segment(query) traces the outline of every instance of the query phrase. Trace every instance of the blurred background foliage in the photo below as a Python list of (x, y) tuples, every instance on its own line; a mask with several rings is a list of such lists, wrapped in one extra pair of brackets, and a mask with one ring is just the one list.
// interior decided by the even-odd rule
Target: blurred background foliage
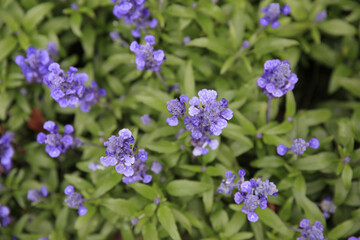
[[(215, 3), (209, 0), (147, 0), (146, 5), (160, 24), (147, 32), (157, 37), (155, 49), (162, 49), (167, 57), (161, 72), (168, 86), (175, 85), (170, 93), (163, 88), (156, 75), (148, 71), (141, 72), (136, 69), (134, 54), (129, 51), (129, 44), (135, 40), (129, 31), (134, 27), (116, 19), (112, 12), (113, 4), (108, 0), (49, 1), (41, 0), (0, 0), (0, 130), (15, 132), (13, 168), (7, 175), (1, 175), (0, 203), (11, 208), (11, 225), (0, 229), (1, 239), (9, 239), (13, 236), (28, 240), (46, 237), (53, 239), (215, 239), (295, 239), (299, 235), (287, 227), (297, 227), (300, 219), (320, 220), (325, 226), (325, 236), (329, 239), (341, 239), (360, 234), (360, 84), (359, 36), (360, 30), (360, 3), (355, 0), (284, 0), (279, 3), (291, 5), (291, 15), (280, 17), (281, 26), (277, 29), (261, 28), (257, 20), (262, 16), (260, 9), (272, 1), (220, 0)], [(93, 172), (86, 166), (105, 155), (105, 149), (89, 145), (70, 151), (57, 159), (51, 159), (36, 141), (36, 135), (45, 120), (52, 120), (62, 125), (73, 124), (78, 137), (87, 142), (102, 145), (105, 140), (125, 127), (133, 131), (137, 146), (147, 149), (149, 156), (148, 165), (157, 160), (165, 167), (160, 175), (155, 175), (151, 184), (122, 184), (120, 175), (112, 168)], [(23, 55), (29, 46), (44, 49), (49, 41), (55, 42), (61, 52), (55, 60), (66, 70), (71, 65), (86, 73), (108, 92), (105, 102), (85, 114), (78, 109), (60, 108), (49, 95), (50, 90), (41, 84), (26, 82), (14, 60), (17, 54)], [(183, 133), (177, 140), (174, 135), (181, 127), (170, 127), (165, 123), (169, 115), (165, 102), (181, 94), (194, 95), (202, 88), (217, 90), (219, 98), (227, 98), (235, 116), (219, 138), (219, 148), (202, 157), (192, 157), (189, 133)], [(250, 177), (268, 178), (277, 185), (280, 194), (269, 199), (271, 209), (257, 210), (260, 220), (256, 223), (249, 223), (232, 198), (217, 193), (216, 190), (227, 169), (236, 172), (240, 168), (246, 169)], [(262, 74), (264, 61), (274, 58), (288, 60), (299, 79), (293, 92), (287, 93), (285, 97), (272, 101), (271, 123), (265, 121), (267, 97), (256, 87), (256, 80)], [(288, 156), (281, 157), (276, 154), (276, 145), (283, 144), (290, 146), (293, 138), (307, 138), (316, 137), (321, 141), (320, 149), (308, 151), (298, 160)], [(72, 184), (87, 200), (88, 213), (80, 217), (65, 205), (63, 190), (67, 184)], [(51, 194), (44, 202), (32, 204), (26, 199), (27, 190), (46, 184)], [(318, 205), (325, 196), (331, 196), (337, 206), (336, 213), (325, 221)], [(313, 21), (320, 10), (327, 10), (327, 19), (321, 22)], [(148, 113), (154, 121), (149, 125), (143, 125), (139, 117)], [(108, 34), (112, 31), (119, 31), (120, 39), (113, 41)], [(240, 52), (243, 40), (249, 40), (251, 47)], [(130, 219), (136, 217), (141, 218), (136, 226), (131, 226)], [(152, 202), (155, 197), (162, 198), (159, 206)], [(183, 38), (189, 36), (192, 41), (183, 44)], [(77, 3), (78, 9), (71, 8), (71, 3)], [(350, 163), (342, 161), (346, 157), (350, 157)]]

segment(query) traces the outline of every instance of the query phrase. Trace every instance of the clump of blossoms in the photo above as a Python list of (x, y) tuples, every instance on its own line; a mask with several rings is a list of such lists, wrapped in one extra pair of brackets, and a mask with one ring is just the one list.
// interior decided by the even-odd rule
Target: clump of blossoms
[(49, 73), (48, 66), (55, 61), (50, 57), (55, 57), (58, 53), (55, 43), (49, 42), (47, 46), (47, 50), (43, 49), (36, 49), (35, 47), (31, 46), (27, 49), (26, 53), (26, 57), (19, 55), (15, 57), (15, 62), (21, 69), (21, 71), (25, 78), (28, 82), (33, 82), (42, 83), (45, 78)]
[(226, 179), (223, 179), (218, 189), (218, 193), (224, 193), (228, 195), (232, 194), (234, 188), (237, 187), (239, 191), (235, 193), (234, 198), (235, 203), (239, 204), (243, 203), (244, 205), (241, 210), (243, 213), (247, 214), (247, 217), (250, 222), (257, 222), (259, 218), (255, 211), (254, 211), (258, 206), (262, 209), (267, 209), (267, 204), (268, 196), (276, 196), (278, 192), (276, 185), (268, 180), (263, 181), (259, 178), (255, 180), (256, 179), (252, 179), (246, 182), (244, 178), (246, 174), (244, 169), (239, 169), (238, 175), (240, 179), (235, 184), (236, 175), (231, 173), (231, 171), (227, 171), (225, 174)]
[(59, 103), (60, 107), (69, 107), (73, 108), (80, 105), (80, 109), (84, 112), (89, 112), (91, 108), (91, 105), (94, 105), (99, 102), (100, 98), (106, 96), (106, 92), (103, 88), (98, 89), (96, 82), (92, 82), (90, 86), (85, 87), (84, 83), (88, 80), (88, 75), (85, 73), (77, 73), (78, 69), (74, 67), (70, 67), (67, 72), (67, 76), (65, 76), (65, 72), (61, 69), (59, 63), (51, 63), (48, 68), (50, 72), (45, 79), (44, 82), (45, 85), (50, 88), (51, 92), (50, 96)]
[(315, 221), (314, 225), (310, 225), (310, 223), (309, 219), (303, 219), (299, 224), (301, 229), (297, 230), (302, 234), (302, 236), (297, 238), (297, 240), (327, 240), (324, 238), (323, 231), (324, 229), (322, 223), (319, 221)]
[(335, 213), (336, 209), (336, 206), (332, 200), (331, 197), (328, 196), (324, 198), (319, 205), (323, 213), (323, 217), (326, 219), (327, 219), (331, 216), (329, 215)]
[(152, 176), (146, 173), (147, 168), (145, 162), (147, 159), (147, 152), (143, 149), (139, 149), (136, 155), (137, 148), (132, 146), (134, 143), (134, 137), (129, 129), (125, 128), (119, 131), (119, 137), (111, 136), (107, 142), (103, 143), (107, 147), (106, 152), (106, 156), (100, 158), (100, 162), (103, 166), (107, 167), (111, 166), (115, 166), (115, 170), (120, 174), (122, 174), (125, 176), (121, 179), (125, 184), (134, 183), (140, 181), (140, 180), (144, 183), (148, 183), (152, 180)]
[(52, 121), (46, 121), (43, 126), (44, 129), (51, 132), (47, 135), (41, 132), (37, 136), (37, 142), (40, 144), (46, 144), (45, 149), (49, 156), (53, 158), (60, 156), (60, 154), (64, 153), (70, 148), (78, 147), (84, 144), (80, 140), (72, 135), (74, 131), (73, 125), (65, 125), (63, 134), (58, 134), (58, 125)]
[(42, 198), (47, 197), (48, 193), (48, 191), (46, 187), (45, 186), (41, 186), (40, 191), (36, 190), (37, 189), (32, 189), (28, 191), (27, 195), (27, 199), (32, 202), (34, 203), (38, 202), (42, 200)]
[(279, 3), (272, 3), (267, 6), (263, 8), (262, 8), (261, 12), (266, 14), (265, 15), (265, 16), (261, 18), (260, 17), (259, 23), (264, 26), (268, 26), (270, 24), (272, 28), (276, 28), (280, 26), (281, 25), (278, 20), (280, 16), (281, 12), (285, 16), (289, 14), (291, 10), (289, 5), (285, 5), (281, 8)]
[(144, 45), (140, 45), (135, 41), (132, 42), (130, 46), (130, 50), (136, 54), (136, 58), (135, 60), (137, 67), (137, 69), (141, 71), (146, 70), (150, 70), (154, 72), (157, 72), (161, 70), (161, 65), (166, 58), (165, 54), (164, 54), (163, 50), (158, 50), (154, 51), (152, 45), (156, 44), (155, 43), (155, 37), (151, 35), (146, 35), (144, 38), (146, 43)]
[(327, 17), (327, 11), (325, 10), (321, 10), (323, 11), (318, 12), (316, 16), (314, 21), (316, 22), (320, 22), (324, 21)]
[(291, 73), (290, 63), (287, 60), (281, 61), (278, 58), (273, 60), (269, 60), (265, 62), (264, 67), (264, 73), (257, 81), (257, 85), (261, 88), (262, 92), (266, 94), (270, 99), (275, 97), (276, 98), (282, 97), (284, 95), (289, 91), (293, 90), (294, 87), (298, 80), (297, 74)]
[(10, 214), (10, 210), (7, 206), (1, 205), (0, 206), (0, 227), (5, 227), (10, 223), (10, 219), (9, 214)]
[(282, 144), (278, 145), (277, 148), (277, 153), (282, 156), (283, 156), (289, 151), (293, 152), (293, 154), (298, 155), (296, 156), (301, 155), (306, 151), (307, 147), (309, 147), (313, 149), (317, 149), (320, 145), (320, 143), (318, 139), (317, 138), (313, 138), (308, 141), (310, 142), (307, 142), (301, 138), (298, 139), (294, 139), (292, 146), (289, 148)]
[(152, 120), (149, 115), (150, 114), (145, 114), (141, 116), (141, 120), (144, 125), (149, 125), (150, 124)]
[(162, 170), (162, 164), (156, 161), (155, 160), (152, 164), (151, 169), (151, 171), (155, 173), (156, 174), (160, 174), (160, 173)]
[(86, 207), (82, 205), (84, 204), (82, 203), (86, 200), (84, 199), (83, 199), (80, 193), (75, 192), (74, 187), (75, 186), (69, 185), (64, 189), (64, 192), (68, 197), (64, 200), (67, 205), (72, 208), (78, 209), (78, 215), (81, 216), (85, 215), (87, 212), (88, 211)]
[(2, 172), (3, 173), (7, 173), (11, 169), (12, 165), (12, 157), (14, 154), (14, 150), (12, 146), (11, 147), (11, 142), (13, 138), (13, 133), (9, 132), (6, 132), (0, 139), (0, 176)]
[(360, 237), (359, 237), (352, 236), (347, 239), (349, 240), (360, 240)]
[(146, 9), (144, 4), (146, 0), (110, 0), (114, 3), (118, 3), (113, 7), (113, 14), (119, 19), (124, 19), (125, 24), (135, 24), (136, 28), (131, 32), (134, 37), (141, 37), (140, 30), (145, 30), (148, 25), (151, 28), (155, 28), (157, 25), (157, 20), (154, 18), (150, 20), (151, 15), (150, 10)]
[[(186, 95), (181, 95), (179, 99), (174, 99), (167, 102), (167, 110), (174, 115), (166, 119), (169, 126), (178, 126), (178, 117), (184, 117), (183, 123), (184, 123), (187, 130), (191, 132), (191, 142), (194, 147), (193, 154), (194, 156), (205, 155), (209, 152), (208, 146), (213, 150), (218, 147), (218, 141), (210, 139), (210, 136), (214, 135), (218, 136), (222, 133), (222, 129), (227, 128), (227, 120), (230, 120), (233, 116), (232, 110), (228, 108), (228, 101), (224, 98), (220, 101), (216, 101), (217, 95), (217, 91), (204, 89), (198, 92), (199, 97), (193, 97), (189, 101)], [(190, 106), (188, 110), (188, 114), (186, 114), (186, 105), (184, 104), (189, 102)]]

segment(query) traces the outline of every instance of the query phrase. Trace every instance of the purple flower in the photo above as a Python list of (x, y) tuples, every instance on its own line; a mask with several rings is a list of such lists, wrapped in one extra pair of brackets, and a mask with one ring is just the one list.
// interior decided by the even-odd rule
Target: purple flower
[(149, 125), (150, 124), (152, 120), (149, 115), (150, 114), (145, 114), (141, 116), (141, 120), (144, 125)]
[(183, 43), (184, 45), (188, 44), (191, 40), (192, 39), (188, 36), (185, 36), (183, 39)]
[(160, 173), (162, 170), (162, 164), (158, 163), (160, 162), (155, 161), (152, 163), (151, 170), (151, 171), (155, 173), (156, 174), (160, 174)]
[(178, 117), (185, 117), (183, 121), (187, 130), (191, 132), (191, 142), (194, 147), (193, 154), (194, 156), (205, 155), (209, 152), (209, 147), (214, 150), (218, 147), (218, 141), (208, 138), (213, 135), (219, 136), (222, 132), (222, 129), (227, 128), (227, 120), (230, 120), (233, 116), (232, 110), (228, 108), (227, 100), (223, 98), (221, 101), (217, 101), (217, 91), (204, 89), (198, 92), (198, 97), (191, 98), (189, 102), (190, 105), (187, 116), (185, 113), (186, 109), (185, 103), (189, 100), (186, 95), (180, 95), (180, 102), (178, 99), (174, 99), (167, 102), (168, 111), (174, 115), (166, 120), (169, 126), (174, 126), (178, 125)]
[(46, 144), (45, 149), (49, 156), (53, 158), (60, 156), (60, 154), (64, 153), (70, 148), (74, 148), (83, 145), (81, 141), (73, 135), (73, 129), (72, 125), (65, 125), (63, 134), (58, 134), (58, 128), (57, 124), (52, 121), (46, 121), (43, 126), (45, 130), (51, 132), (47, 135), (41, 132), (37, 136), (37, 142), (40, 144)]
[(113, 14), (119, 19), (124, 19), (125, 24), (135, 24), (136, 28), (131, 32), (133, 36), (137, 38), (141, 36), (140, 30), (146, 30), (147, 26), (151, 28), (155, 28), (158, 22), (155, 18), (149, 19), (151, 18), (151, 14), (149, 10), (144, 7), (145, 0), (112, 0), (113, 3), (117, 3), (113, 9)]
[(38, 202), (42, 200), (42, 198), (47, 197), (48, 193), (48, 191), (46, 187), (45, 186), (41, 186), (40, 191), (36, 190), (37, 189), (32, 189), (28, 191), (27, 195), (27, 199), (32, 202), (34, 203)]
[(260, 17), (259, 23), (264, 26), (268, 26), (270, 24), (272, 28), (276, 28), (280, 26), (280, 24), (278, 20), (281, 12), (284, 15), (288, 15), (290, 12), (290, 6), (286, 5), (284, 5), (281, 9), (279, 3), (272, 3), (262, 9), (261, 12), (266, 14), (265, 15), (265, 16), (261, 18)]
[(335, 213), (336, 209), (336, 206), (332, 200), (331, 197), (327, 196), (321, 201), (320, 206), (321, 209), (323, 213), (324, 218), (327, 219), (331, 216), (329, 215)]
[(0, 177), (2, 172), (6, 173), (9, 172), (12, 166), (12, 158), (14, 154), (14, 150), (12, 146), (11, 147), (11, 142), (14, 136), (14, 134), (10, 132), (6, 132), (0, 139)]
[(259, 217), (254, 211), (258, 206), (262, 209), (267, 208), (267, 204), (268, 196), (273, 196), (277, 195), (278, 191), (275, 184), (268, 180), (262, 181), (259, 177), (257, 180), (253, 179), (249, 181), (245, 181), (244, 177), (246, 173), (244, 169), (239, 169), (238, 175), (240, 179), (235, 183), (236, 175), (231, 173), (231, 171), (227, 171), (225, 174), (226, 179), (223, 179), (218, 189), (218, 193), (224, 193), (228, 195), (232, 195), (233, 189), (236, 187), (239, 191), (234, 194), (234, 200), (237, 205), (243, 203), (244, 205), (241, 210), (243, 213), (247, 214), (248, 219), (250, 222), (254, 222), (258, 221)]
[(111, 31), (113, 32), (109, 32), (111, 33), (109, 34), (112, 40), (116, 42), (116, 41), (120, 40), (120, 36), (119, 32), (115, 31)]
[(95, 105), (99, 102), (100, 98), (106, 96), (106, 91), (101, 88), (98, 89), (97, 83), (93, 80), (89, 87), (85, 87), (84, 83), (88, 80), (88, 75), (85, 73), (77, 73), (78, 70), (74, 67), (70, 67), (68, 71), (66, 76), (64, 71), (60, 67), (59, 63), (53, 63), (49, 65), (49, 70), (50, 72), (44, 80), (44, 84), (49, 87), (51, 91), (50, 95), (53, 99), (59, 103), (60, 107), (69, 107), (74, 108), (80, 105), (80, 109), (84, 112), (89, 112), (91, 108), (91, 105)]
[(298, 237), (297, 240), (325, 240), (323, 233), (324, 228), (320, 221), (315, 221), (314, 225), (310, 225), (310, 221), (307, 219), (303, 219), (299, 224), (301, 229), (298, 230), (302, 233), (302, 237)]
[(281, 61), (277, 59), (273, 60), (269, 60), (265, 62), (264, 67), (264, 74), (257, 80), (257, 84), (261, 89), (269, 98), (273, 98), (273, 97), (277, 98), (281, 97), (286, 94), (287, 91), (291, 91), (294, 87), (298, 80), (297, 74), (291, 73), (290, 64), (288, 61)]
[(146, 170), (147, 170), (145, 162), (147, 159), (147, 152), (143, 149), (139, 149), (138, 154), (136, 154), (136, 148), (132, 146), (135, 141), (130, 130), (125, 128), (119, 131), (119, 137), (111, 136), (108, 141), (103, 144), (107, 147), (106, 152), (107, 157), (101, 157), (100, 162), (103, 166), (107, 167), (111, 166), (115, 166), (115, 170), (120, 174), (125, 175), (122, 179), (125, 184), (137, 182), (141, 180), (145, 183), (149, 183), (152, 179), (151, 175), (146, 174)]
[(51, 57), (57, 56), (58, 52), (55, 43), (49, 41), (47, 50), (43, 49), (37, 49), (31, 46), (27, 49), (26, 53), (26, 57), (19, 55), (15, 57), (15, 62), (21, 69), (21, 71), (25, 78), (28, 82), (33, 82), (42, 83), (45, 79), (49, 73), (48, 66), (55, 61)]
[(250, 47), (250, 42), (248, 40), (244, 40), (242, 43), (242, 48), (246, 49)]
[(85, 215), (87, 213), (87, 209), (84, 205), (83, 207), (83, 201), (84, 203), (85, 199), (83, 199), (80, 193), (77, 193), (72, 185), (68, 185), (64, 190), (64, 192), (68, 197), (64, 200), (67, 205), (72, 208), (78, 209), (78, 215), (81, 216)]
[(10, 219), (9, 214), (10, 216), (10, 210), (7, 206), (1, 205), (0, 206), (0, 227), (5, 227), (10, 223)]
[(313, 138), (308, 141), (310, 142), (304, 142), (306, 141), (301, 138), (297, 139), (294, 139), (292, 146), (289, 148), (284, 145), (281, 144), (277, 146), (277, 153), (282, 156), (284, 156), (289, 150), (293, 152), (293, 154), (297, 155), (301, 155), (306, 151), (307, 147), (309, 147), (313, 149), (317, 149), (320, 145), (320, 143), (318, 139), (317, 138)]
[(95, 171), (104, 169), (105, 168), (98, 163), (96, 162), (92, 162), (88, 164), (88, 169), (90, 169), (90, 170), (95, 172)]
[(360, 240), (360, 237), (359, 237), (352, 236), (347, 239), (349, 240)]
[(136, 54), (136, 58), (135, 60), (137, 67), (137, 69), (141, 71), (146, 70), (150, 70), (154, 72), (157, 72), (161, 70), (161, 65), (166, 59), (166, 57), (163, 51), (164, 50), (158, 50), (154, 51), (152, 45), (156, 44), (155, 43), (155, 37), (151, 35), (146, 35), (144, 38), (146, 43), (143, 45), (139, 45), (137, 41), (133, 41), (130, 46), (130, 50)]
[(315, 22), (320, 22), (324, 21), (327, 17), (327, 11), (325, 10), (321, 10), (323, 11), (318, 12), (315, 18)]

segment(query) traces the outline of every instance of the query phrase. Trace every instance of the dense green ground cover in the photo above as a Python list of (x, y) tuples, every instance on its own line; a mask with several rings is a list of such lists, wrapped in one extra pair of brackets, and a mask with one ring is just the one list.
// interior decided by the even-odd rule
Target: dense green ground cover
[[(360, 235), (360, 64), (359, 56), (360, 4), (357, 0), (282, 0), (281, 5), (288, 4), (291, 8), (291, 14), (279, 18), (281, 26), (275, 29), (260, 26), (261, 9), (272, 1), (220, 0), (215, 3), (209, 0), (146, 0), (145, 5), (158, 21), (157, 27), (141, 32), (141, 38), (135, 38), (130, 34), (134, 26), (116, 18), (112, 12), (114, 4), (107, 0), (76, 0), (77, 8), (70, 5), (75, 2), (55, 0), (0, 0), (0, 136), (7, 131), (15, 134), (11, 144), (15, 152), (10, 172), (0, 169), (0, 205), (9, 206), (11, 222), (5, 227), (0, 227), (0, 239), (16, 238), (29, 240), (44, 237), (52, 239), (149, 239), (257, 239), (295, 239), (302, 235), (294, 230), (302, 219), (307, 218), (312, 224), (318, 219), (324, 226), (324, 236), (328, 239), (344, 239)], [(19, 67), (14, 61), (17, 55), (24, 55), (29, 46), (46, 50), (47, 42), (55, 42), (60, 52), (54, 59), (65, 71), (72, 65), (89, 75), (89, 80), (94, 80), (108, 93), (86, 114), (78, 108), (62, 108), (50, 96), (50, 89), (41, 83), (27, 82)], [(211, 137), (219, 141), (219, 147), (206, 155), (194, 157), (189, 132), (185, 131), (178, 138), (174, 136), (184, 125), (169, 127), (166, 120), (170, 115), (166, 102), (184, 93), (190, 98), (203, 88), (216, 90), (219, 99), (226, 98), (234, 115), (220, 136)], [(151, 183), (123, 184), (122, 177), (112, 166), (93, 171), (88, 168), (88, 163), (97, 162), (105, 154), (104, 141), (124, 128), (130, 129), (138, 147), (146, 150), (148, 154), (147, 167), (156, 161), (164, 165), (161, 174), (154, 174)], [(268, 208), (254, 210), (260, 217), (256, 223), (250, 223), (233, 198), (216, 192), (227, 170), (237, 173), (239, 169), (246, 169), (247, 179), (260, 177), (275, 182), (279, 193), (269, 198)], [(257, 85), (257, 80), (263, 73), (264, 62), (270, 59), (288, 60), (299, 79), (293, 91), (271, 101), (270, 122), (266, 121), (268, 98)], [(65, 124), (72, 124), (79, 139), (87, 144), (68, 151), (57, 158), (51, 158), (35, 140), (47, 120), (56, 121), (62, 132)], [(150, 71), (140, 71), (136, 68), (135, 55), (128, 47), (135, 40), (142, 42), (147, 33), (156, 37), (154, 48), (163, 50), (166, 56), (160, 73), (169, 91), (164, 87), (156, 74)], [(280, 143), (290, 147), (294, 138), (302, 138), (307, 141), (314, 136), (321, 141), (318, 149), (309, 149), (297, 159), (290, 153), (280, 157), (275, 150)], [(65, 204), (64, 188), (70, 184), (87, 200), (84, 204), (88, 211), (83, 217)], [(44, 184), (50, 193), (38, 203), (31, 203), (27, 198), (28, 189), (39, 189)], [(336, 212), (325, 220), (320, 203), (329, 195), (336, 206)], [(323, 10), (327, 10), (327, 18), (316, 23), (316, 15)], [(144, 125), (139, 117), (148, 113), (152, 120), (149, 125)], [(114, 40), (108, 35), (116, 30), (121, 38)], [(250, 41), (250, 48), (241, 48), (244, 40)], [(138, 218), (138, 223), (133, 226), (130, 221)], [(184, 43), (183, 38), (189, 36), (190, 42)], [(160, 203), (154, 203), (154, 198), (160, 198)]]

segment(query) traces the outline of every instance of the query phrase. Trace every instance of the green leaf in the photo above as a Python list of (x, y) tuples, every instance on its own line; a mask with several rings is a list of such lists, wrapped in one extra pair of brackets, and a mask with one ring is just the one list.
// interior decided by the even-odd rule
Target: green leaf
[(229, 238), (231, 240), (241, 240), (252, 239), (254, 238), (254, 234), (250, 232), (240, 232), (242, 233), (237, 233)]
[(168, 184), (166, 188), (169, 194), (175, 196), (190, 196), (208, 191), (212, 188), (212, 185), (208, 183), (194, 181), (184, 180), (174, 180)]
[(327, 66), (332, 68), (336, 66), (339, 58), (339, 54), (332, 48), (325, 44), (313, 44), (312, 46), (311, 44), (310, 50), (309, 52), (311, 57), (315, 59), (317, 61)]
[(352, 219), (341, 223), (342, 224), (339, 224), (335, 227), (328, 233), (328, 237), (330, 240), (334, 239), (339, 239), (343, 237), (348, 236), (348, 234), (351, 229), (355, 224), (355, 221)]
[(74, 34), (80, 38), (81, 38), (82, 34), (81, 29), (82, 20), (82, 16), (81, 14), (76, 12), (71, 15), (70, 21), (70, 25), (72, 30)]
[(224, 63), (221, 68), (220, 73), (222, 75), (227, 72), (228, 69), (232, 67), (233, 64), (237, 58), (235, 54), (234, 56), (230, 56)]
[(158, 194), (155, 189), (154, 189), (150, 186), (140, 183), (133, 183), (129, 185), (132, 188), (141, 195), (148, 199), (152, 201), (157, 197), (158, 197)]
[(63, 231), (65, 231), (65, 229), (67, 225), (68, 222), (69, 208), (67, 205), (66, 207), (62, 208), (60, 212), (57, 215), (55, 225), (56, 230)]
[(175, 221), (174, 217), (169, 207), (168, 207), (164, 205), (160, 205), (160, 206), (157, 212), (158, 219), (160, 222), (162, 226), (169, 234), (172, 239), (176, 240), (180, 240), (181, 238), (178, 231)]
[(192, 231), (192, 227), (191, 224), (189, 220), (182, 212), (175, 209), (171, 209), (172, 213), (173, 213), (174, 217), (179, 224), (180, 222), (180, 225), (184, 227), (191, 235)]
[(325, 21), (318, 24), (319, 29), (324, 32), (330, 35), (337, 36), (341, 36), (352, 35), (356, 34), (356, 28), (352, 25), (343, 20), (339, 19), (330, 19), (332, 20)]
[(194, 10), (190, 8), (186, 8), (183, 6), (175, 4), (173, 4), (168, 7), (165, 12), (169, 15), (172, 16), (180, 17), (185, 18), (195, 18), (196, 16), (195, 12)]
[(51, 9), (55, 6), (53, 5), (55, 4), (49, 2), (45, 3), (39, 4), (28, 10), (23, 19), (22, 23), (25, 29), (25, 30), (29, 31), (35, 29), (35, 28), (48, 13), (50, 13)]
[(88, 191), (92, 191), (94, 188), (91, 183), (90, 183), (82, 178), (75, 175), (65, 174), (65, 178), (70, 184), (74, 185), (75, 188), (80, 190), (83, 191), (87, 192)]
[(294, 163), (294, 167), (300, 170), (309, 171), (316, 171), (325, 169), (331, 165), (332, 163), (338, 159), (336, 155), (336, 154), (328, 152), (323, 152), (318, 154), (309, 156), (304, 158), (300, 158)]
[(157, 240), (158, 238), (157, 230), (154, 224), (149, 222), (145, 224), (142, 229), (142, 235), (144, 239), (145, 240)]
[[(0, 61), (1, 61), (11, 53), (14, 48), (15, 48), (17, 44), (17, 40), (13, 37), (10, 36), (5, 38), (0, 41)], [(2, 80), (4, 80), (3, 78)]]
[(344, 88), (352, 94), (358, 97), (360, 97), (360, 83), (359, 85), (360, 79), (350, 78), (341, 78), (341, 80), (338, 84)]
[(334, 196), (334, 203), (337, 205), (341, 205), (345, 200), (349, 192), (349, 189), (346, 189), (342, 180), (342, 179), (339, 178), (335, 183)]
[(147, 144), (146, 147), (147, 148), (155, 152), (162, 153), (171, 153), (175, 152), (179, 150), (179, 147), (175, 144), (177, 143), (166, 141), (160, 141), (156, 142), (152, 142)]
[(292, 189), (293, 193), (294, 196), (297, 204), (304, 210), (306, 218), (310, 219), (311, 222), (314, 222), (316, 220), (321, 221), (324, 226), (325, 226), (325, 221), (323, 217), (322, 213), (316, 204), (310, 200), (304, 195), (295, 189)]
[(84, 49), (86, 58), (92, 58), (94, 54), (94, 48), (96, 36), (96, 31), (95, 33), (94, 27), (87, 23), (83, 31), (83, 35), (81, 39), (81, 41), (83, 48)]
[(226, 45), (225, 43), (220, 41), (219, 39), (211, 38), (212, 39), (203, 37), (201, 38), (197, 38), (188, 43), (187, 46), (191, 46), (196, 47), (206, 48), (212, 51), (221, 55), (225, 55), (229, 53), (229, 49), (225, 47)]
[(195, 96), (195, 81), (194, 76), (193, 69), (191, 61), (188, 61), (186, 65), (184, 77), (183, 84), (184, 94), (190, 97)]
[(114, 187), (119, 183), (121, 182), (122, 177), (123, 176), (115, 171), (111, 171), (109, 174), (102, 177), (97, 184), (97, 188), (94, 193), (93, 196), (95, 198), (102, 196), (102, 195), (110, 190)]
[(246, 222), (246, 216), (244, 213), (240, 212), (235, 212), (232, 217), (231, 219), (226, 226), (224, 231), (224, 235), (227, 237), (229, 237), (239, 232), (242, 227)]
[(310, 126), (314, 126), (327, 121), (331, 116), (331, 111), (327, 109), (318, 109), (316, 110), (312, 110), (306, 111), (305, 116), (307, 125)]
[(278, 232), (282, 235), (287, 236), (289, 235), (289, 231), (287, 227), (284, 222), (280, 219), (278, 215), (268, 208), (264, 209), (261, 209), (257, 208), (256, 211), (257, 215), (258, 214), (260, 221), (274, 230)]
[(229, 221), (227, 212), (224, 210), (220, 210), (216, 212), (212, 214), (211, 213), (210, 220), (211, 224), (213, 228), (216, 232), (219, 232), (224, 230), (226, 225), (228, 222)]
[[(4, 120), (6, 118), (7, 110), (9, 106), (12, 101), (12, 96), (11, 96), (5, 92), (0, 92), (0, 120)], [(0, 41), (0, 46), (1, 46), (1, 42)], [(0, 49), (0, 53), (1, 55), (1, 51)], [(0, 48), (1, 50), (1, 47)]]
[(346, 189), (350, 189), (353, 175), (353, 172), (351, 166), (349, 164), (345, 164), (344, 169), (343, 169), (341, 177), (343, 182)]
[(287, 121), (284, 122), (271, 128), (265, 130), (264, 133), (266, 134), (273, 135), (284, 134), (288, 132), (292, 129), (292, 123)]
[(139, 209), (135, 202), (131, 200), (120, 199), (106, 198), (100, 202), (101, 205), (107, 208), (113, 212), (118, 216), (124, 217), (125, 216), (132, 217)]
[(264, 168), (276, 168), (284, 166), (285, 162), (286, 161), (282, 158), (278, 156), (265, 156), (267, 157), (260, 158), (250, 162), (250, 165), (253, 167), (266, 169)]
[(296, 111), (296, 103), (294, 95), (292, 91), (288, 91), (286, 95), (286, 104), (285, 119), (287, 120), (288, 117), (293, 117), (295, 115)]
[(258, 55), (259, 56), (265, 55), (265, 54), (284, 49), (291, 46), (295, 46), (299, 44), (298, 41), (292, 39), (280, 38), (267, 37), (267, 38), (260, 39), (255, 45), (254, 49), (254, 53)]

